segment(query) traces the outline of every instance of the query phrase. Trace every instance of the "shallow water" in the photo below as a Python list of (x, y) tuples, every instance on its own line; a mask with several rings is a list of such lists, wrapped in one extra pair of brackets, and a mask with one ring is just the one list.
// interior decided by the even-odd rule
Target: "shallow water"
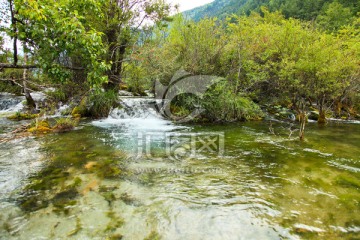
[(297, 141), (295, 134), (290, 138), (287, 123), (272, 123), (276, 135), (269, 134), (269, 122), (259, 122), (219, 125), (176, 125), (153, 114), (128, 115), (124, 120), (118, 118), (122, 110), (117, 110), (109, 119), (84, 123), (76, 131), (33, 138), (22, 139), (0, 144), (0, 237), (6, 239), (103, 239), (107, 238), (122, 239), (340, 239), (355, 239), (360, 237), (360, 125), (335, 123), (320, 128), (315, 124), (308, 124), (306, 142)]

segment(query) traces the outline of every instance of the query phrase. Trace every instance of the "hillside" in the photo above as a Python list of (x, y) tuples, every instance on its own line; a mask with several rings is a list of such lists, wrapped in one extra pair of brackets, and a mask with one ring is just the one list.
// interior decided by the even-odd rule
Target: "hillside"
[(262, 6), (266, 7), (271, 11), (281, 11), (287, 18), (292, 17), (307, 20), (312, 20), (317, 18), (317, 16), (325, 12), (328, 8), (330, 3), (337, 2), (350, 11), (352, 16), (355, 16), (360, 10), (360, 5), (358, 0), (271, 0), (273, 1), (265, 0), (215, 0), (215, 1), (206, 5), (184, 12), (184, 15), (193, 20), (198, 21), (203, 18), (208, 17), (217, 17), (221, 19), (225, 18), (228, 14), (249, 14), (253, 11), (259, 11)]

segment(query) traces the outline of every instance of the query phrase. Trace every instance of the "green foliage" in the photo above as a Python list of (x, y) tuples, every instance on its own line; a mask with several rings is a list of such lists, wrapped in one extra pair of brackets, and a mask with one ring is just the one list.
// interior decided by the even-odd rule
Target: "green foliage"
[(63, 102), (63, 103), (67, 101), (67, 97), (65, 92), (61, 89), (57, 89), (54, 91), (49, 91), (46, 93), (49, 98), (54, 102), (58, 103), (59, 102)]
[(199, 21), (206, 17), (217, 17), (221, 19), (224, 19), (232, 14), (243, 15), (250, 15), (252, 11), (260, 13), (263, 6), (269, 9), (273, 12), (278, 11), (282, 12), (286, 18), (294, 18), (312, 21), (319, 17), (319, 22), (325, 27), (330, 30), (337, 30), (341, 26), (348, 24), (351, 17), (353, 17), (356, 13), (360, 11), (360, 5), (357, 0), (273, 0), (269, 1), (249, 0), (231, 0), (227, 1), (221, 0), (215, 0), (215, 1), (206, 5), (185, 12), (184, 15), (196, 21)]
[(54, 127), (53, 126), (53, 131), (56, 132), (65, 132), (73, 130), (78, 124), (78, 120), (76, 120), (69, 118), (59, 118), (61, 119), (56, 119), (56, 123)]
[[(85, 16), (91, 15), (99, 17), (103, 17), (100, 10), (101, 5), (101, 1), (85, 0), (76, 1), (64, 0), (54, 2), (46, 0), (39, 1), (15, 0), (17, 19), (28, 24), (18, 24), (18, 33), (16, 33), (19, 39), (26, 42), (31, 38), (31, 44), (38, 50), (35, 52), (37, 61), (45, 72), (54, 80), (63, 81), (70, 79), (70, 73), (63, 65), (72, 67), (75, 62), (67, 63), (75, 58), (81, 58), (82, 63), (80, 67), (86, 68), (88, 79), (91, 84), (101, 84), (107, 80), (104, 74), (108, 67), (104, 60), (101, 60), (101, 55), (105, 53), (102, 41), (102, 34), (91, 27)], [(10, 35), (15, 33), (9, 31)]]
[(96, 118), (100, 118), (107, 117), (110, 112), (111, 109), (118, 106), (118, 95), (117, 91), (109, 90), (111, 91), (94, 91), (89, 97), (89, 103), (90, 107), (88, 110), (88, 115), (91, 117)]
[(324, 7), (324, 12), (317, 17), (317, 22), (322, 28), (327, 30), (331, 32), (338, 31), (342, 26), (346, 26), (352, 22), (353, 14), (350, 8), (346, 8), (341, 4), (336, 1)]
[(206, 93), (203, 99), (202, 104), (204, 106), (205, 112), (204, 114), (206, 118), (212, 121), (227, 121), (225, 122), (248, 120), (259, 120), (263, 115), (262, 111), (259, 106), (250, 99), (237, 93), (231, 91), (232, 87), (225, 82), (221, 82), (214, 87)]
[(151, 85), (151, 82), (146, 77), (146, 75), (144, 69), (139, 65), (135, 63), (137, 62), (134, 62), (130, 63), (125, 66), (126, 70), (125, 74), (124, 82), (127, 86), (127, 90), (134, 93), (138, 95), (146, 95), (144, 91), (147, 89), (150, 89)]
[(160, 79), (165, 83), (169, 82), (172, 77), (178, 69), (184, 69), (194, 75), (202, 74), (219, 76), (226, 79), (223, 84), (218, 85), (201, 100), (190, 96), (177, 98), (172, 108), (177, 115), (185, 115), (193, 111), (192, 105), (202, 105), (206, 110), (206, 117), (214, 121), (230, 121), (248, 119), (258, 119), (261, 115), (261, 110), (249, 98), (253, 99), (262, 104), (270, 102), (281, 102), (303, 116), (308, 109), (315, 103), (322, 120), (327, 110), (335, 101), (343, 101), (354, 104), (355, 100), (350, 101), (350, 96), (354, 96), (359, 84), (359, 46), (358, 21), (354, 21), (352, 25), (342, 28), (337, 35), (324, 33), (320, 30), (315, 29), (313, 25), (294, 19), (287, 19), (279, 12), (271, 13), (263, 7), (261, 13), (238, 17), (234, 16), (223, 24), (216, 19), (204, 19), (197, 23), (176, 17), (166, 39), (162, 37), (167, 30), (159, 28), (153, 40), (145, 44), (138, 52), (136, 56), (147, 77), (153, 80)]

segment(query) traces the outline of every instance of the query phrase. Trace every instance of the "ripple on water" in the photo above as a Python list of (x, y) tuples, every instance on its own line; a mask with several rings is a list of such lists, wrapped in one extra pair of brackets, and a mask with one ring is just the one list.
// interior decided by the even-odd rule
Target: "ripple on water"
[(328, 161), (329, 165), (337, 168), (345, 170), (356, 173), (360, 173), (360, 168), (355, 166), (350, 166), (350, 164), (354, 164), (354, 163), (358, 165), (360, 163), (357, 161), (355, 161), (352, 159), (338, 158), (335, 160)]
[(39, 151), (40, 145), (37, 141), (31, 138), (20, 138), (22, 139), (15, 140), (8, 142), (0, 144), (0, 152), (2, 153), (0, 156), (0, 200), (4, 197), (9, 196), (9, 194), (18, 188), (23, 186), (29, 176), (39, 170), (43, 164), (42, 155)]

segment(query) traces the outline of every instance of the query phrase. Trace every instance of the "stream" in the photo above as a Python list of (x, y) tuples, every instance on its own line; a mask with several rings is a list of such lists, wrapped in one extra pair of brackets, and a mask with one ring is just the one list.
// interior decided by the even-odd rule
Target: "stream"
[[(296, 133), (289, 137), (289, 123), (273, 122), (274, 135), (269, 132), (269, 121), (222, 124), (175, 124), (158, 116), (153, 106), (155, 100), (148, 98), (130, 98), (123, 98), (124, 108), (113, 110), (108, 118), (95, 121), (85, 120), (72, 132), (22, 138), (0, 143), (0, 239), (188, 239), (360, 239), (360, 124), (353, 123), (331, 122), (321, 127), (314, 123), (308, 123), (305, 142), (298, 141)], [(17, 111), (21, 100), (12, 101), (5, 97), (0, 98), (0, 134), (13, 128), (14, 123), (5, 119), (1, 113)]]

